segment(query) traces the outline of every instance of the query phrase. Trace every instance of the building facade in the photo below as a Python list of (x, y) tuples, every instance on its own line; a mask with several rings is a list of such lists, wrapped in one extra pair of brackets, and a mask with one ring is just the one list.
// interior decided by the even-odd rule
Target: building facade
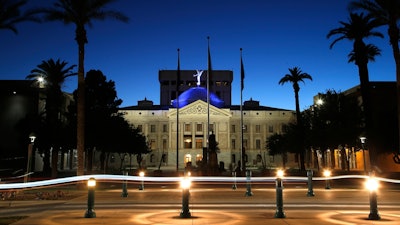
[[(194, 166), (201, 162), (205, 154), (203, 149), (207, 147), (208, 134), (214, 133), (219, 149), (218, 157), (219, 165), (227, 169), (232, 169), (238, 164), (242, 157), (241, 152), (242, 136), (241, 127), (241, 118), (243, 118), (243, 146), (246, 151), (245, 155), (246, 165), (252, 167), (277, 167), (282, 165), (280, 157), (269, 156), (266, 147), (266, 141), (269, 136), (275, 133), (282, 133), (287, 123), (291, 122), (295, 119), (294, 111), (290, 110), (261, 106), (259, 102), (251, 99), (243, 103), (242, 111), (240, 105), (231, 105), (231, 86), (233, 75), (232, 71), (213, 71), (214, 79), (211, 86), (216, 92), (211, 91), (207, 99), (207, 90), (204, 86), (207, 77), (203, 76), (198, 86), (195, 75), (200, 71), (184, 71), (179, 98), (173, 98), (176, 93), (176, 78), (177, 71), (164, 71), (159, 72), (160, 90), (160, 105), (154, 105), (152, 101), (145, 99), (141, 101), (135, 106), (125, 107), (120, 109), (127, 121), (141, 130), (146, 137), (152, 151), (146, 158), (145, 165), (150, 166), (159, 165), (162, 154), (167, 155), (162, 165), (183, 169), (189, 163)], [(298, 167), (294, 159), (291, 166)]]

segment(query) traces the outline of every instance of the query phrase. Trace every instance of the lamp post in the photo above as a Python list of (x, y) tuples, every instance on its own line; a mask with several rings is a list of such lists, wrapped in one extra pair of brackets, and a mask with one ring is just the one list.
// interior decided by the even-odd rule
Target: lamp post
[(182, 209), (180, 215), (181, 218), (190, 218), (191, 216), (191, 214), (189, 210), (189, 202), (190, 192), (189, 192), (191, 184), (191, 181), (189, 177), (185, 177), (181, 180), (182, 196)]
[(28, 182), (29, 180), (29, 175), (31, 168), (31, 162), (34, 141), (35, 141), (36, 137), (34, 133), (32, 133), (29, 135), (30, 143), (28, 144), (28, 148), (27, 165), (26, 174), (24, 178), (24, 183)]
[(87, 218), (95, 218), (96, 216), (96, 214), (94, 210), (94, 202), (95, 192), (96, 182), (95, 178), (90, 178), (87, 183), (88, 189), (88, 197), (87, 206), (87, 210), (85, 213), (84, 217)]
[(330, 183), (329, 179), (331, 175), (331, 171), (327, 169), (323, 171), (325, 172), (323, 173), (326, 179), (325, 184), (325, 189), (330, 189), (331, 187), (330, 188)]
[(360, 137), (360, 139), (362, 146), (363, 155), (364, 169), (365, 174), (366, 172), (366, 166), (365, 151), (365, 147), (366, 137)]
[(283, 209), (283, 188), (282, 179), (284, 175), (284, 174), (283, 170), (279, 170), (277, 171), (276, 186), (276, 209), (275, 218), (284, 218), (286, 217), (284, 212)]
[(139, 190), (144, 190), (144, 176), (145, 174), (142, 170), (139, 174), (139, 175), (141, 178), (141, 184), (139, 186)]
[(370, 176), (366, 182), (366, 186), (369, 191), (369, 197), (370, 209), (370, 213), (368, 217), (369, 220), (380, 220), (381, 218), (378, 212), (377, 201), (377, 190), (379, 186), (378, 181), (372, 176)]

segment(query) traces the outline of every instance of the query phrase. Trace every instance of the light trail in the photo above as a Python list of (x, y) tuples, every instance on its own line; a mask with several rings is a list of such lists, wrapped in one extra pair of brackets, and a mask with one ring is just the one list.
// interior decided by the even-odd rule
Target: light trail
[[(30, 182), (26, 183), (4, 183), (0, 184), (0, 190), (18, 189), (31, 188), (64, 184), (86, 181), (90, 178), (94, 178), (99, 181), (116, 181), (157, 182), (177, 182), (181, 181), (182, 177), (152, 177), (148, 176), (142, 177), (138, 176), (112, 175), (98, 174), (96, 175), (91, 175), (77, 176), (62, 178), (47, 180)], [(248, 181), (246, 177), (198, 177), (194, 176), (189, 178), (194, 182), (246, 182)], [(341, 175), (343, 176), (321, 177), (313, 177), (313, 181), (319, 181), (341, 179), (366, 179), (370, 177), (366, 175)], [(276, 181), (276, 177), (251, 177), (249, 182), (256, 182), (260, 183), (265, 182), (272, 182)], [(284, 177), (283, 180), (285, 182), (307, 182), (308, 177)], [(400, 183), (400, 180), (377, 177), (375, 177), (377, 180), (390, 183)]]

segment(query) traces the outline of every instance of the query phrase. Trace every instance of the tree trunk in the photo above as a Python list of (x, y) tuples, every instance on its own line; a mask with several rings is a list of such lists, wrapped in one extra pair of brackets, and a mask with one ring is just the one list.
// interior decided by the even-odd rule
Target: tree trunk
[[(397, 25), (397, 18), (391, 18), (389, 25), (388, 34), (390, 39), (390, 43), (392, 47), (396, 68), (396, 76), (397, 96), (397, 117), (398, 127), (397, 132), (398, 130), (398, 140), (399, 142), (397, 148), (400, 148), (400, 56), (399, 43), (398, 45), (399, 39), (399, 29)], [(398, 149), (399, 154), (400, 153), (400, 149)]]
[(43, 172), (44, 176), (49, 176), (51, 174), (50, 157), (50, 149), (46, 149), (44, 152), (43, 161)]
[(304, 150), (305, 152), (304, 145), (304, 137), (303, 126), (302, 122), (300, 109), (299, 102), (299, 96), (298, 91), (299, 93), (299, 88), (298, 88), (294, 85), (295, 98), (296, 110), (297, 127), (298, 131), (298, 147), (297, 151), (300, 155), (300, 167), (301, 171), (305, 171), (305, 155)]
[(76, 30), (76, 40), (78, 44), (78, 87), (77, 94), (78, 92), (77, 107), (77, 176), (84, 175), (84, 161), (85, 139), (85, 89), (84, 66), (84, 59), (85, 51), (84, 46), (86, 42), (86, 32), (84, 28), (78, 26)]
[(56, 147), (52, 148), (51, 170), (52, 171), (51, 174), (51, 178), (57, 178), (58, 172), (58, 153), (59, 147), (55, 146)]

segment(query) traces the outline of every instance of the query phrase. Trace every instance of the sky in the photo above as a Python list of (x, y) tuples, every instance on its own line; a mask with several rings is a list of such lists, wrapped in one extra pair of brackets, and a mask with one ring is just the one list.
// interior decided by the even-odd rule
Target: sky
[[(234, 75), (232, 86), (232, 104), (240, 105), (240, 47), (242, 51), (245, 74), (243, 96), (243, 101), (251, 99), (260, 101), (260, 105), (295, 110), (295, 102), (292, 84), (278, 85), (279, 80), (289, 72), (289, 68), (297, 67), (312, 76), (313, 80), (300, 84), (300, 109), (304, 110), (313, 104), (313, 96), (328, 90), (344, 91), (359, 84), (358, 69), (354, 63), (348, 63), (348, 54), (352, 48), (352, 43), (347, 40), (340, 41), (332, 49), (328, 48), (334, 38), (327, 39), (326, 35), (330, 30), (340, 27), (339, 21), (347, 22), (349, 15), (347, 7), (350, 0), (179, 0), (118, 0), (107, 6), (107, 9), (119, 11), (131, 19), (126, 23), (111, 19), (104, 21), (95, 21), (91, 27), (87, 27), (88, 43), (85, 47), (85, 72), (92, 69), (101, 70), (107, 79), (115, 82), (118, 98), (123, 100), (121, 107), (137, 105), (137, 101), (147, 98), (156, 104), (160, 104), (160, 85), (158, 81), (158, 70), (177, 70), (177, 49), (180, 48), (180, 66), (182, 70), (207, 70), (207, 36), (209, 38), (212, 66), (214, 70), (232, 70)], [(25, 22), (17, 25), (18, 34), (5, 30), (0, 30), (0, 45), (1, 49), (0, 72), (0, 80), (22, 80), (44, 60), (52, 59), (65, 61), (70, 65), (78, 64), (78, 48), (75, 39), (74, 25), (65, 25), (60, 22), (47, 22), (41, 23)], [(395, 81), (395, 65), (387, 35), (387, 26), (379, 29), (386, 37), (365, 39), (365, 42), (377, 45), (382, 52), (375, 62), (369, 63), (370, 81)], [(70, 93), (77, 88), (77, 77), (71, 77), (64, 85), (63, 90)], [(54, 0), (30, 0), (28, 7), (51, 6)]]

